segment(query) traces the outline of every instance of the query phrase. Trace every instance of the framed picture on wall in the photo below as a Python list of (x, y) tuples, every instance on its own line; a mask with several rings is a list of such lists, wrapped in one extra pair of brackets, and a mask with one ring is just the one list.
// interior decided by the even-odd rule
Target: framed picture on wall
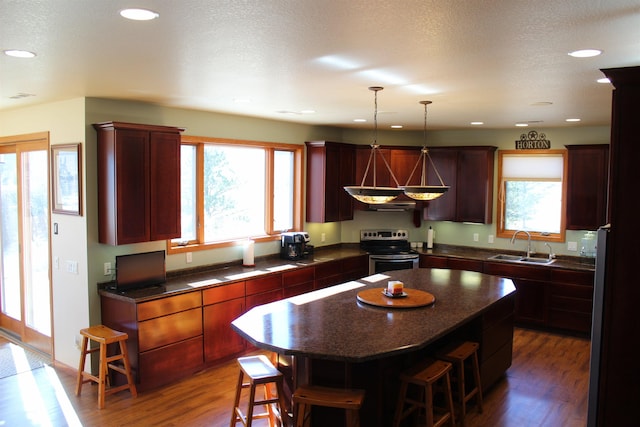
[(52, 211), (56, 213), (82, 216), (82, 206), (81, 143), (69, 144), (54, 145), (51, 147), (52, 177), (52, 196), (53, 202)]

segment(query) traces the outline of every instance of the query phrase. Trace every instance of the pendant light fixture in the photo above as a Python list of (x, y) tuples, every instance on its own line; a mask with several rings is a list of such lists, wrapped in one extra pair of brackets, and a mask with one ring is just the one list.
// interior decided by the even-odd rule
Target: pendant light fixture
[[(424, 140), (420, 155), (416, 164), (409, 177), (405, 186), (400, 187), (408, 197), (416, 200), (423, 201), (433, 200), (443, 195), (450, 187), (445, 185), (430, 156), (426, 143), (427, 113), (427, 106), (433, 101), (419, 101), (420, 104), (424, 105)], [(440, 182), (441, 186), (431, 186), (427, 185), (427, 158)], [(421, 180), (419, 186), (410, 186), (409, 183), (419, 165), (421, 168)]]
[[(378, 187), (376, 184), (376, 158), (379, 154), (397, 186), (398, 183), (387, 161), (379, 151), (379, 145), (377, 142), (377, 93), (384, 88), (377, 86), (373, 86), (368, 89), (375, 92), (374, 126), (374, 139), (371, 145), (371, 150), (362, 181), (360, 186), (344, 186), (345, 191), (357, 200), (364, 203), (371, 204), (380, 204), (389, 202), (395, 199), (399, 195), (404, 191), (400, 187)], [(373, 186), (364, 186), (365, 182), (372, 164), (373, 164)]]

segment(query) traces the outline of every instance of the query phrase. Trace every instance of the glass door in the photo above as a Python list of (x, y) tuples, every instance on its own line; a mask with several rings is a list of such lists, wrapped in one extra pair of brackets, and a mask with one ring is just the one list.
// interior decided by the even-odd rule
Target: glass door
[(48, 142), (47, 139), (0, 146), (0, 326), (15, 335), (21, 340), (49, 354), (51, 353), (51, 323), (49, 217), (48, 164)]

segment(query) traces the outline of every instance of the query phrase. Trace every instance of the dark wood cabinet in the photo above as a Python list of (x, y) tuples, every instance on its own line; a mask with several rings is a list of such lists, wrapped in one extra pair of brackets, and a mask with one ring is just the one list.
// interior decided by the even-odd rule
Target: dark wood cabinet
[[(441, 198), (428, 202), (424, 211), (424, 220), (445, 220), (459, 222), (469, 222), (490, 224), (492, 220), (494, 169), (495, 146), (471, 146), (469, 147), (436, 147), (429, 150), (430, 155), (445, 184), (451, 187)], [(428, 182), (435, 185), (439, 185), (439, 181), (434, 171), (428, 172)]]
[[(414, 168), (419, 159), (421, 147), (417, 147), (399, 146), (400, 147), (382, 147), (378, 149), (375, 165), (376, 186), (381, 187), (394, 187), (406, 185), (411, 176), (411, 181), (408, 182), (412, 185), (419, 185), (421, 177), (421, 169), (420, 167), (411, 175)], [(371, 153), (371, 146), (357, 146), (356, 152), (355, 175), (355, 185), (361, 185)], [(374, 166), (373, 161), (369, 168), (367, 178), (364, 182), (364, 186), (373, 186)], [(362, 210), (367, 209), (367, 205), (356, 201), (353, 208)], [(393, 201), (412, 201), (409, 197), (402, 194)], [(383, 159), (384, 158), (390, 167), (388, 169)], [(393, 178), (391, 175), (390, 169), (393, 173)]]
[(362, 256), (351, 257), (325, 262), (318, 264), (315, 268), (315, 289), (320, 289), (337, 284), (364, 277), (369, 274), (369, 255), (360, 255)]
[(102, 324), (128, 334), (127, 346), (132, 369), (140, 391), (160, 386), (194, 373), (201, 369), (204, 361), (203, 349), (202, 299), (200, 290), (184, 294), (138, 303), (117, 298), (101, 297)]
[(514, 316), (517, 323), (523, 326), (542, 327), (571, 332), (588, 336), (591, 330), (591, 320), (593, 300), (593, 288), (594, 272), (573, 270), (551, 267), (527, 266), (488, 261), (484, 263), (484, 273), (491, 274), (512, 278), (517, 290), (516, 294)]
[(355, 145), (324, 141), (307, 141), (307, 164), (306, 221), (322, 223), (349, 220), (353, 219), (353, 198), (344, 190), (343, 186), (355, 185)]
[(231, 322), (245, 312), (245, 281), (203, 290), (203, 316), (204, 354), (205, 362), (210, 362), (227, 358), (245, 351), (245, 340), (232, 329)]
[(439, 256), (425, 254), (421, 254), (419, 261), (419, 268), (442, 268), (462, 270), (468, 271), (483, 272), (483, 261), (479, 260), (463, 258), (458, 258)]
[(282, 274), (273, 274), (265, 276), (261, 276), (253, 279), (247, 280), (245, 284), (246, 288), (246, 298), (247, 310), (259, 305), (265, 304), (282, 299), (283, 298), (282, 279)]
[(600, 144), (598, 145), (566, 145), (568, 152), (567, 169), (567, 193), (566, 216), (566, 229), (573, 230), (595, 230), (606, 223), (606, 211), (608, 178), (609, 144)]
[(308, 292), (314, 290), (315, 280), (315, 267), (308, 267), (306, 268), (300, 268), (285, 272), (282, 274), (283, 290), (283, 296), (286, 298)]
[(99, 242), (113, 245), (117, 245), (176, 238), (181, 235), (180, 218), (180, 134), (184, 129), (173, 127), (144, 125), (116, 122), (94, 123), (98, 136), (98, 208)]

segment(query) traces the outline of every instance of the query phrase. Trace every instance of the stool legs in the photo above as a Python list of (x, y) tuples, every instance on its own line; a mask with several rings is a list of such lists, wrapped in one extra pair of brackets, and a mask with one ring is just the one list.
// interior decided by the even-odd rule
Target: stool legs
[[(406, 418), (415, 412), (419, 414), (423, 411), (427, 427), (439, 427), (448, 422), (455, 427), (455, 419), (449, 372), (453, 369), (451, 363), (445, 361), (437, 360), (427, 362), (423, 365), (412, 369), (402, 375), (401, 384), (394, 421), (394, 427), (399, 427), (402, 420)], [(434, 395), (436, 391), (441, 392), (444, 396), (446, 407), (436, 407), (434, 403)], [(418, 398), (409, 396), (409, 385), (413, 385), (417, 392)], [(436, 420), (436, 410), (439, 416)], [(406, 409), (405, 404), (409, 405)]]
[[(75, 393), (79, 396), (82, 390), (82, 385), (86, 382), (92, 381), (98, 383), (98, 405), (99, 409), (103, 409), (105, 405), (105, 396), (128, 388), (134, 398), (137, 396), (137, 391), (131, 374), (131, 370), (126, 347), (127, 334), (100, 325), (80, 330), (80, 332), (83, 338)], [(90, 354), (98, 351), (100, 356), (98, 375), (96, 376), (84, 371), (86, 362), (86, 357)], [(126, 376), (127, 380), (127, 384), (106, 389), (106, 385), (109, 381), (109, 369), (114, 370)], [(107, 346), (117, 342), (119, 346), (119, 353), (112, 356), (107, 356)], [(90, 349), (90, 341), (94, 341), (99, 343), (99, 347)], [(122, 360), (123, 367), (110, 363), (118, 360)]]
[[(283, 376), (271, 363), (265, 356), (251, 356), (238, 359), (240, 370), (237, 384), (233, 410), (230, 422), (230, 427), (234, 427), (239, 422), (248, 427), (252, 425), (253, 419), (267, 418), (269, 421), (269, 426), (274, 427), (277, 420), (284, 426), (288, 416), (285, 411), (286, 410), (283, 385)], [(243, 389), (249, 389), (249, 401), (246, 416), (240, 408), (240, 404), (241, 394)], [(256, 400), (256, 387), (261, 384), (264, 392), (264, 399), (260, 400)], [(254, 407), (263, 405), (267, 408), (265, 413), (254, 414)], [(275, 384), (277, 396), (274, 396), (269, 387), (273, 384)], [(244, 380), (246, 374), (249, 380), (246, 384)], [(277, 412), (271, 405), (277, 405)]]
[[(457, 402), (460, 408), (459, 418), (462, 427), (464, 427), (467, 410), (467, 402), (475, 396), (478, 412), (482, 413), (483, 407), (483, 400), (478, 358), (478, 352), (479, 344), (474, 342), (464, 342), (442, 356), (442, 359), (446, 360), (453, 364), (457, 386)], [(474, 385), (470, 390), (467, 390), (466, 370), (469, 364), (473, 375)]]

